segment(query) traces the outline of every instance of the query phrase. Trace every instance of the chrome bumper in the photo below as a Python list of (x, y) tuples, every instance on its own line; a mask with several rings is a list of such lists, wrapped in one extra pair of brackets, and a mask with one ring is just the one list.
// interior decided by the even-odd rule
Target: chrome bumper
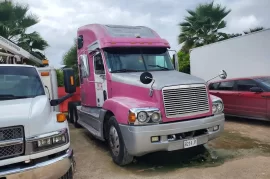
[[(128, 153), (134, 156), (140, 156), (144, 155), (148, 153), (159, 151), (170, 151), (182, 149), (184, 148), (184, 141), (185, 139), (172, 141), (168, 140), (168, 135), (173, 135), (186, 132), (194, 131), (202, 129), (206, 129), (208, 130), (207, 134), (196, 136), (197, 141), (197, 145), (204, 144), (220, 135), (224, 129), (224, 120), (225, 122), (224, 114), (198, 119), (172, 123), (147, 126), (136, 126), (120, 125), (121, 132), (124, 140), (125, 145), (127, 149)], [(160, 137), (160, 141), (155, 143), (151, 142), (151, 137), (158, 136)], [(215, 131), (213, 129), (214, 126), (219, 126), (219, 129)]]
[(25, 167), (12, 167), (0, 170), (0, 178), (9, 179), (58, 179), (65, 175), (69, 170), (72, 166), (72, 172), (74, 171), (73, 166), (74, 166), (73, 151), (72, 149), (68, 149), (64, 155), (45, 161), (32, 165)]

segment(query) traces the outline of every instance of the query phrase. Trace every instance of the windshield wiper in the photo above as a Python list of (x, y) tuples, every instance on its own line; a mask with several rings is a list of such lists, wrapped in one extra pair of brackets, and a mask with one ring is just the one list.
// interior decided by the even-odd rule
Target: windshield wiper
[(158, 65), (147, 65), (153, 67), (158, 67), (165, 70), (170, 70), (168, 68)]
[(16, 99), (30, 98), (32, 96), (16, 96), (11, 94), (7, 94), (3, 95), (0, 94), (0, 100)]
[(110, 72), (138, 72), (138, 70), (128, 69), (121, 69), (112, 71)]

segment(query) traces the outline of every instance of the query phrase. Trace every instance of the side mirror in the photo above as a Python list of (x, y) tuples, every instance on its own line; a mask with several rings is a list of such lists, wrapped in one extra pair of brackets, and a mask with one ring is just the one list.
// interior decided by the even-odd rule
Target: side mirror
[(251, 87), (250, 90), (251, 92), (260, 93), (258, 92), (263, 92), (263, 90), (259, 87)]
[(74, 75), (74, 70), (70, 68), (65, 68), (64, 70), (63, 68), (64, 80), (65, 92), (70, 94), (76, 92), (76, 87)]
[(77, 40), (77, 45), (78, 47), (76, 48), (81, 49), (83, 46), (83, 37), (84, 36), (80, 35)]
[(227, 74), (225, 70), (221, 70), (219, 74), (219, 77), (222, 79), (226, 79), (227, 78)]
[(153, 78), (152, 74), (148, 72), (143, 72), (140, 76), (140, 81), (144, 84), (150, 84), (152, 82)]
[(175, 69), (175, 54), (173, 54), (172, 58), (172, 62)]

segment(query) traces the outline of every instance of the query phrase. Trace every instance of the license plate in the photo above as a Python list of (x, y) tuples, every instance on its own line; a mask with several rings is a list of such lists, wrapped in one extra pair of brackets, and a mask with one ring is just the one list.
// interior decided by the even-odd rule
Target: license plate
[(184, 148), (188, 148), (192, 147), (197, 146), (197, 139), (193, 139), (189, 140), (185, 140), (184, 143)]

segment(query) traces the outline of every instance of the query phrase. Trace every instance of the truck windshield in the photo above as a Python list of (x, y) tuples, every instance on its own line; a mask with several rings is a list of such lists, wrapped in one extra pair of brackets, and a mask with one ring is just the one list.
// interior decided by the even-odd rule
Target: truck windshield
[(108, 48), (104, 50), (108, 67), (110, 72), (127, 72), (148, 71), (153, 71), (170, 70), (174, 70), (170, 57), (166, 48)]
[(26, 67), (6, 66), (0, 66), (0, 100), (8, 100), (26, 98), (32, 98), (41, 95), (45, 95), (45, 92), (42, 83), (38, 74), (38, 73), (35, 68)]

